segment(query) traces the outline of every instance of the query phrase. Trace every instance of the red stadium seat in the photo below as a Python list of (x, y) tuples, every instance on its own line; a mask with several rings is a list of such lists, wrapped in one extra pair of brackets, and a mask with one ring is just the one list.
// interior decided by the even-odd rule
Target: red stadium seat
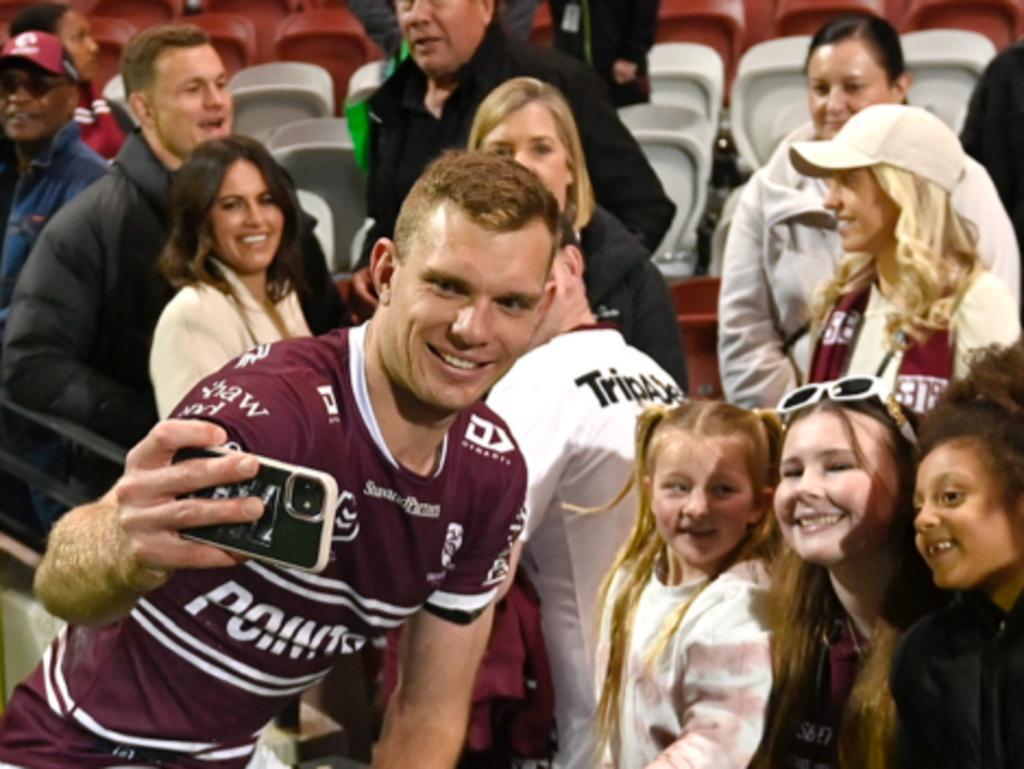
[(282, 61), (302, 61), (317, 64), (325, 68), (332, 76), (335, 96), (335, 110), (343, 110), (349, 80), (354, 72), (368, 61), (385, 58), (383, 53), (367, 35), (358, 19), (346, 8), (323, 8), (309, 10), (289, 16), (278, 29), (274, 47), (275, 58)]
[(236, 72), (255, 63), (257, 54), (257, 40), (256, 27), (248, 17), (239, 14), (219, 13), (204, 13), (188, 16), (188, 22), (197, 25), (207, 32), (214, 47), (218, 52), (230, 77)]
[(723, 395), (717, 356), (718, 298), (721, 278), (708, 276), (687, 279), (671, 285), (671, 292), (682, 337), (688, 372), (687, 395), (692, 398), (721, 399)]
[(728, 94), (742, 48), (745, 32), (745, 16), (743, 0), (661, 0), (656, 38), (656, 42), (687, 42), (700, 43), (714, 48), (722, 58), (726, 73), (726, 94)]
[(132, 24), (139, 30), (154, 24), (164, 23), (179, 19), (185, 13), (185, 0), (88, 0), (77, 5), (91, 17), (96, 16), (120, 19)]
[(540, 0), (537, 5), (530, 36), (530, 42), (539, 45), (552, 45), (554, 38), (554, 26), (549, 3), (545, 0)]
[(94, 16), (89, 19), (93, 37), (99, 46), (99, 64), (96, 78), (93, 82), (99, 90), (113, 77), (119, 73), (121, 52), (126, 43), (140, 31), (132, 23), (123, 19)]
[(909, 0), (886, 0), (885, 4), (886, 8), (886, 18), (892, 25), (898, 29), (901, 27), (906, 10), (909, 5)]
[(745, 26), (745, 32), (743, 46), (743, 51), (755, 44), (775, 37), (775, 8), (777, 0), (744, 0)]
[(955, 28), (977, 32), (988, 36), (1000, 51), (1015, 40), (1022, 23), (1022, 9), (1016, 0), (911, 0), (907, 8), (901, 30), (905, 32), (936, 28)]
[(778, 0), (775, 19), (775, 31), (778, 36), (787, 36), (813, 34), (825, 24), (836, 17), (847, 13), (863, 13), (886, 17), (886, 0)]
[(302, 5), (301, 0), (203, 0), (203, 10), (207, 13), (231, 13), (246, 16), (255, 26), (257, 38), (256, 62), (260, 63), (274, 60), (274, 44), (278, 28), (288, 16), (299, 11)]

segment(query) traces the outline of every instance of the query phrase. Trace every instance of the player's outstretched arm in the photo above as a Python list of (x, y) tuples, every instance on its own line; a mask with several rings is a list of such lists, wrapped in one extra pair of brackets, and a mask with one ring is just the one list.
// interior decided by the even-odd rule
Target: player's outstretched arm
[(452, 769), (462, 751), (468, 721), (472, 690), (477, 670), (490, 634), (493, 616), (493, 605), (469, 625), (458, 625), (435, 616), (422, 609), (404, 626), (400, 652), (401, 665), (398, 684), (387, 707), (381, 738), (374, 750), (372, 769)]
[(220, 500), (178, 499), (179, 495), (214, 485), (226, 484), (255, 476), (259, 462), (248, 454), (171, 463), (176, 451), (187, 446), (206, 447), (223, 444), (228, 438), (223, 428), (202, 421), (169, 421), (158, 424), (127, 456), (124, 475), (107, 494), (95, 502), (72, 509), (57, 524), (50, 534), (47, 549), (35, 579), (35, 591), (49, 612), (78, 624), (103, 625), (128, 613), (138, 596), (163, 584), (174, 569), (230, 566), (240, 559), (218, 548), (179, 537), (180, 529), (203, 524), (250, 522), (262, 513), (262, 503), (253, 498)]

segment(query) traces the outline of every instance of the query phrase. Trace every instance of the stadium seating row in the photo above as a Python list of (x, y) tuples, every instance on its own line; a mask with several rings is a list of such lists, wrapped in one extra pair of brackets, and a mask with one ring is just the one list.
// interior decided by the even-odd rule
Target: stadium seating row
[[(345, 86), (353, 72), (365, 62), (383, 57), (381, 51), (366, 35), (358, 19), (346, 7), (310, 7), (299, 12), (295, 0), (238, 0), (204, 0), (203, 13), (187, 15), (187, 21), (205, 28), (221, 56), (230, 75), (244, 68), (266, 61), (311, 61), (325, 67), (340, 86), (334, 103), (341, 105)], [(154, 23), (169, 21), (182, 15), (184, 0), (75, 0), (73, 4), (82, 6), (89, 14), (93, 35), (100, 47), (100, 65), (97, 81), (100, 88), (117, 73), (120, 54), (125, 43), (140, 30)], [(5, 30), (10, 19), (21, 7), (31, 4), (31, 0), (0, 0), (0, 28)], [(325, 6), (328, 0), (319, 0)]]
[[(780, 37), (811, 34), (830, 18), (846, 12), (865, 12), (886, 17), (902, 32), (948, 28), (974, 31), (987, 36), (998, 49), (1002, 49), (1024, 34), (1024, 0), (661, 0), (657, 42), (690, 42), (708, 45), (716, 50), (724, 61), (727, 85), (732, 83), (740, 57), (748, 48), (762, 41)], [(550, 42), (554, 29), (547, 2), (540, 2), (531, 39), (540, 43)]]

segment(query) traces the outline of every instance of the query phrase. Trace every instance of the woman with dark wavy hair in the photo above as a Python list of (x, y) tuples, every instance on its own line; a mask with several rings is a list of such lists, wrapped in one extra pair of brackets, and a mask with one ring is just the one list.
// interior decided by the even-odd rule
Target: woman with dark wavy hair
[(160, 271), (178, 291), (158, 320), (150, 355), (150, 371), (160, 415), (165, 417), (194, 383), (248, 349), (282, 339), (311, 335), (296, 293), (304, 287), (297, 242), (298, 208), (284, 172), (261, 144), (245, 137), (234, 136), (205, 142), (195, 149), (176, 175), (172, 193), (172, 227), (169, 241), (160, 259)]

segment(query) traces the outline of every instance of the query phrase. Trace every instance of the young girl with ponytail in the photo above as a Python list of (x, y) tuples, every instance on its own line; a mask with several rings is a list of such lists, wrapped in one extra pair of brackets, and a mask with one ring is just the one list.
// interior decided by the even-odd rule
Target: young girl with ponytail
[(773, 553), (775, 538), (771, 504), (780, 427), (773, 414), (758, 414), (721, 402), (691, 401), (675, 407), (647, 409), (638, 421), (635, 480), (640, 502), (632, 533), (614, 563), (602, 589), (602, 631), (598, 669), (602, 683), (597, 716), (604, 764), (619, 769), (667, 769), (671, 766), (745, 768), (759, 743), (771, 680), (769, 640), (762, 609), (767, 585), (766, 563)]

